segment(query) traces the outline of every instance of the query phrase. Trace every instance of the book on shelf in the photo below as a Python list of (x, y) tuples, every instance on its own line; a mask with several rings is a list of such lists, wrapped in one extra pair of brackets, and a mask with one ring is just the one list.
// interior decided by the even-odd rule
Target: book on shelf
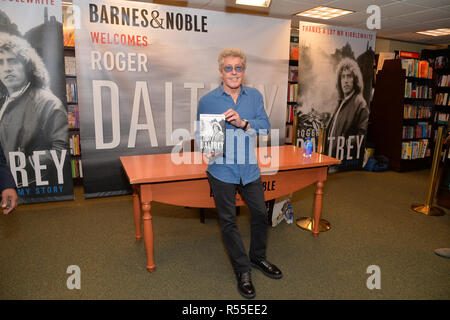
[(445, 92), (447, 93), (437, 93), (435, 97), (435, 104), (439, 106), (449, 106), (450, 104), (449, 93)]
[(81, 159), (73, 159), (71, 160), (72, 178), (83, 178), (82, 161)]
[(404, 113), (403, 118), (406, 119), (419, 119), (430, 118), (431, 116), (432, 111), (432, 107), (427, 106), (413, 105), (409, 104), (405, 104), (404, 107)]
[(290, 60), (298, 60), (299, 56), (299, 48), (295, 46), (292, 46), (290, 49)]
[(289, 105), (288, 103), (286, 111), (286, 122), (288, 123), (292, 123), (294, 120), (295, 115), (295, 111), (296, 105)]
[(64, 46), (67, 47), (74, 47), (75, 43), (74, 38), (75, 31), (74, 26), (74, 19), (75, 9), (71, 6), (73, 5), (64, 5), (63, 3), (62, 9), (63, 31), (63, 38)]
[(297, 102), (298, 98), (298, 84), (296, 83), (289, 83), (288, 86), (288, 102)]
[(450, 113), (436, 112), (435, 117), (435, 122), (440, 122), (438, 123), (444, 124), (448, 122)]
[(428, 122), (419, 122), (414, 126), (403, 126), (402, 134), (402, 138), (405, 139), (430, 138), (431, 134), (432, 124)]
[(75, 57), (73, 56), (64, 56), (65, 64), (65, 74), (68, 76), (76, 76), (76, 66)]
[(200, 114), (200, 131), (199, 129), (200, 148), (201, 152), (207, 154), (214, 154), (215, 157), (224, 153), (225, 133), (225, 116), (222, 114)]
[(420, 158), (424, 158), (430, 155), (430, 151), (428, 147), (428, 139), (421, 139), (423, 140), (416, 141), (402, 142), (402, 144), (401, 159), (408, 160), (416, 159)]
[(78, 105), (68, 105), (68, 118), (69, 128), (72, 129), (79, 129), (80, 125), (79, 124), (79, 109)]
[(409, 59), (402, 59), (401, 62), (402, 68), (405, 69), (406, 75), (408, 77), (424, 78), (428, 79), (432, 79), (433, 75), (433, 69), (429, 64), (429, 62), (425, 60)]
[(429, 58), (428, 60), (431, 66), (435, 69), (439, 69), (448, 68), (449, 64), (449, 62), (447, 56), (443, 55), (442, 56), (432, 57), (434, 58)]
[(289, 66), (289, 72), (288, 81), (290, 81), (294, 82), (298, 81), (298, 66)]
[(429, 65), (428, 61), (424, 60), (419, 60), (418, 63), (418, 72), (417, 77), (419, 78), (423, 78), (432, 79), (432, 69)]
[(76, 123), (75, 114), (74, 113), (69, 111), (68, 114), (68, 125), (70, 129), (74, 129), (78, 127), (76, 127)]
[(81, 155), (80, 146), (80, 138), (79, 134), (72, 134), (69, 139), (69, 141), (70, 151), (71, 155), (77, 156)]
[(77, 84), (75, 79), (69, 79), (66, 79), (66, 98), (68, 103), (77, 103), (78, 99), (77, 98)]
[(438, 87), (449, 87), (450, 85), (450, 75), (448, 74), (446, 75), (440, 75), (438, 78)]
[(432, 99), (432, 88), (427, 85), (418, 84), (418, 83), (413, 81), (409, 81), (406, 78), (405, 83), (405, 88), (404, 97), (407, 98)]

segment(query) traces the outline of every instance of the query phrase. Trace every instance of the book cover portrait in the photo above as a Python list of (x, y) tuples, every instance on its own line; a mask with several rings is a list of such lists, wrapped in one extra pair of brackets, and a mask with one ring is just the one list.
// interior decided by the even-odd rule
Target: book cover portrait
[(222, 114), (200, 114), (200, 149), (202, 153), (209, 154), (213, 153), (216, 155), (223, 154), (224, 150), (225, 130), (225, 116)]

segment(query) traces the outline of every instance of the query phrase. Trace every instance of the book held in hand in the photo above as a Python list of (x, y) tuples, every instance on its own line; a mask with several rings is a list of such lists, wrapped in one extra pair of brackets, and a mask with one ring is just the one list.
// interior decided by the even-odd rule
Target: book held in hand
[(200, 149), (202, 153), (208, 154), (212, 154), (216, 155), (223, 154), (224, 150), (225, 130), (225, 116), (222, 114), (200, 114)]

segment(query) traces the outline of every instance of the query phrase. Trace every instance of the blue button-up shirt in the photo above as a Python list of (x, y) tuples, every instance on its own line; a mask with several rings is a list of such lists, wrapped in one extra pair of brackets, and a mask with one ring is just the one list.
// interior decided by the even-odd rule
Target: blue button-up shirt
[[(241, 119), (245, 119), (249, 122), (251, 129), (245, 131), (226, 122), (225, 145), (225, 151), (223, 155), (215, 159), (209, 163), (207, 171), (215, 178), (224, 182), (229, 183), (238, 184), (242, 181), (244, 185), (254, 181), (260, 177), (260, 172), (257, 162), (255, 152), (256, 140), (257, 134), (267, 135), (270, 128), (270, 122), (264, 108), (263, 96), (257, 89), (245, 86), (241, 86), (241, 90), (235, 103), (231, 96), (225, 92), (221, 83), (219, 87), (208, 93), (200, 99), (197, 114), (197, 120), (198, 122), (201, 114), (221, 114), (232, 107), (239, 115)], [(196, 135), (197, 142), (199, 135), (197, 130)]]

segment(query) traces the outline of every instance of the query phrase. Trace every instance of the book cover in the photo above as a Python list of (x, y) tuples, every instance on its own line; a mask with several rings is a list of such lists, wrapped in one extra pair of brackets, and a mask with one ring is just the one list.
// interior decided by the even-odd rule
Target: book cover
[(76, 178), (75, 165), (75, 160), (71, 160), (71, 166), (72, 178)]
[(62, 8), (63, 31), (63, 36), (64, 46), (69, 47), (74, 47), (75, 45), (74, 35), (75, 33), (73, 19), (74, 21), (74, 10), (72, 6), (73, 5), (64, 5), (64, 2)]
[(225, 131), (225, 116), (222, 114), (200, 114), (200, 149), (202, 153), (219, 155), (224, 153)]
[(428, 141), (429, 140), (425, 139), (423, 141), (422, 139), (423, 146), (422, 151), (421, 158), (424, 158), (426, 155), (426, 153), (428, 145)]
[(290, 52), (290, 60), (298, 60), (299, 58), (299, 47), (291, 47)]
[(296, 66), (289, 66), (289, 76), (288, 80), (293, 82), (298, 81), (298, 67)]
[(76, 76), (76, 66), (75, 57), (73, 56), (66, 56), (64, 57), (65, 63), (65, 74), (68, 76)]
[(80, 179), (81, 178), (83, 178), (82, 162), (82, 161), (83, 160), (78, 160), (79, 164)]
[(72, 128), (70, 129), (76, 128), (76, 122), (75, 113), (72, 111), (68, 111), (68, 122), (69, 128)]

